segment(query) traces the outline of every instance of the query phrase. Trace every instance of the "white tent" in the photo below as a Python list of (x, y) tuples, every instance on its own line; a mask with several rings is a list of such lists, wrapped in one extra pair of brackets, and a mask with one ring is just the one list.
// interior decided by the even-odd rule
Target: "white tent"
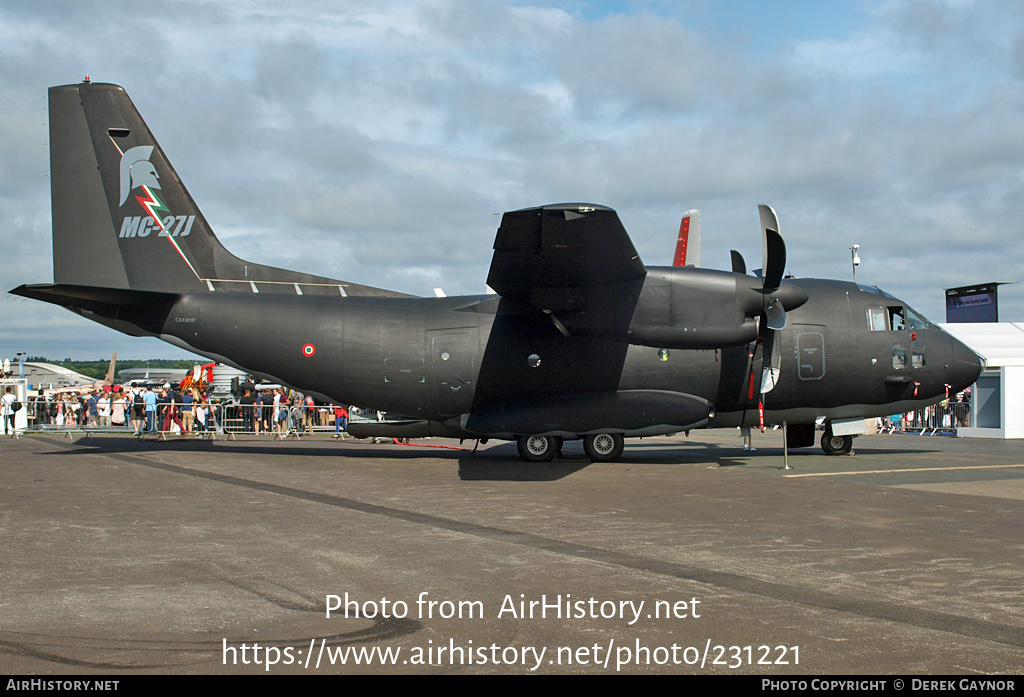
[(982, 357), (983, 371), (973, 389), (971, 411), (971, 426), (958, 428), (958, 435), (963, 437), (1024, 438), (1024, 323), (964, 323), (939, 325), (945, 330), (968, 346)]

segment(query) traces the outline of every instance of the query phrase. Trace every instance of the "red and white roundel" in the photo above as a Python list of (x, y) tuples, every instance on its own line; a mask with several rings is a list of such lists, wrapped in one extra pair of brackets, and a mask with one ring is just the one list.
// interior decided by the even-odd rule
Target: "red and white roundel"
[(307, 357), (311, 357), (315, 354), (316, 350), (315, 345), (308, 343), (302, 347), (302, 351), (303, 355)]

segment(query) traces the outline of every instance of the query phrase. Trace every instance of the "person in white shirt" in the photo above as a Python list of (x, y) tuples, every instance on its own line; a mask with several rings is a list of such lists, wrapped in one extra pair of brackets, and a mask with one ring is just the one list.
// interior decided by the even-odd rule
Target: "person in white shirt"
[(203, 432), (207, 430), (208, 410), (208, 404), (204, 401), (202, 402), (197, 402), (195, 406), (195, 425), (196, 437), (201, 437)]
[(97, 407), (98, 425), (101, 427), (109, 427), (111, 424), (111, 400), (109, 394), (103, 393), (97, 401)]
[(2, 419), (4, 427), (4, 434), (8, 435), (8, 426), (12, 438), (16, 435), (15, 424), (15, 411), (12, 406), (16, 399), (11, 387), (7, 386), (4, 394), (0, 399), (0, 415)]
[(287, 401), (279, 388), (274, 390), (273, 410), (275, 426), (274, 427), (278, 434), (284, 434), (284, 421), (286, 417)]

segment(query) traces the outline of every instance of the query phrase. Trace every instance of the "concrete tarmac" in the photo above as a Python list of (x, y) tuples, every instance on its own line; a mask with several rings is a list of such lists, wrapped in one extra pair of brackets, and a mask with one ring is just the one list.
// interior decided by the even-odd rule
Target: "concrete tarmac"
[(66, 439), (54, 435), (0, 440), (0, 672), (19, 674), (631, 673), (809, 675), (1020, 674), (1024, 663), (1024, 451), (1017, 442), (904, 435), (858, 437), (854, 456), (828, 457), (818, 447), (791, 451), (784, 470), (781, 431), (754, 434), (755, 452), (743, 452), (738, 431), (710, 431), (629, 441), (620, 463), (588, 464), (578, 444), (566, 444), (564, 459), (542, 465), (521, 463), (512, 444), (492, 442), (476, 451), (333, 440), (325, 436), (286, 441), (139, 440), (125, 436)]

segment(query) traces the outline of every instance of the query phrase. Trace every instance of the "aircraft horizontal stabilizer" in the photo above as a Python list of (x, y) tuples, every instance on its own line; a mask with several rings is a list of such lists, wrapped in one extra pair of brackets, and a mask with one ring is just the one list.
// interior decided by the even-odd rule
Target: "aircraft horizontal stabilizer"
[(106, 307), (133, 309), (141, 309), (173, 304), (178, 298), (179, 294), (157, 291), (147, 291), (66, 284), (33, 284), (18, 286), (9, 293), (54, 304), (70, 309), (93, 311)]
[(156, 336), (160, 334), (164, 319), (181, 295), (176, 293), (84, 286), (69, 284), (34, 284), (20, 286), (8, 292), (13, 294), (57, 305), (134, 336)]

